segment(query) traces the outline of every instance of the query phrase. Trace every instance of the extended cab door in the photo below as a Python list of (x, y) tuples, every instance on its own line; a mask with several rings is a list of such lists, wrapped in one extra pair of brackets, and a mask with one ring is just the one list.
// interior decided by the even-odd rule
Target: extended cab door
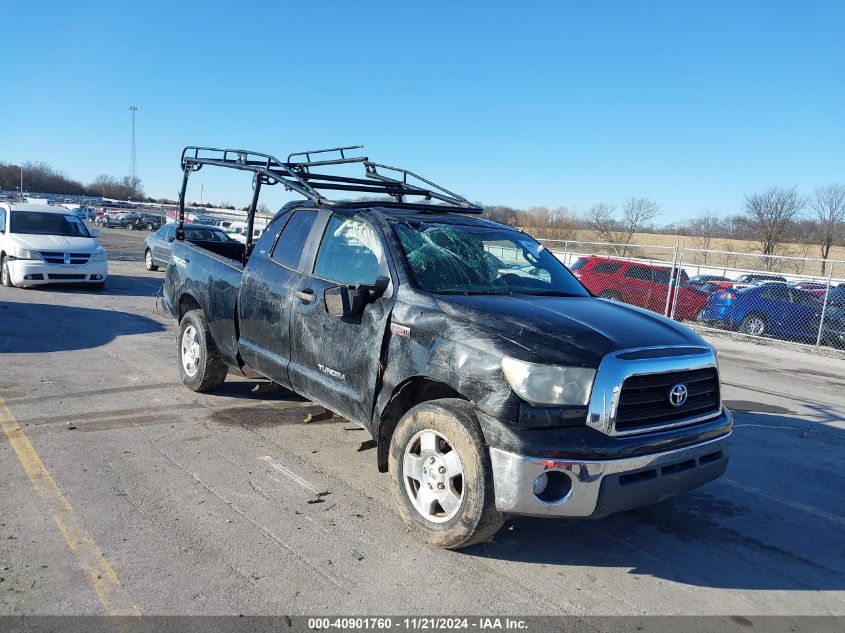
[(290, 359), (290, 318), (293, 295), (300, 278), (303, 262), (310, 261), (309, 246), (312, 242), (311, 234), (319, 213), (312, 209), (298, 209), (286, 218), (276, 220), (280, 227), (274, 227), (256, 244), (243, 275), (238, 302), (239, 328), (239, 353), (245, 362), (265, 376), (285, 386), (291, 386), (288, 376), (288, 367)]
[(291, 324), (291, 362), (289, 372), (293, 389), (302, 395), (353, 421), (369, 425), (379, 372), (387, 320), (393, 305), (393, 282), (381, 297), (368, 304), (359, 317), (333, 317), (327, 311), (324, 295), (326, 289), (342, 285), (373, 284), (379, 275), (391, 277), (381, 231), (363, 219), (335, 213), (330, 215), (313, 266), (313, 272), (300, 278), (293, 301)]

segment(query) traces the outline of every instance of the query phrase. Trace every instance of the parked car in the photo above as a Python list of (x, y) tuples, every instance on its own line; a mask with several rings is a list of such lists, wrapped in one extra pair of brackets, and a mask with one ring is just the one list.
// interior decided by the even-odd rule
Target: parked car
[[(428, 181), (412, 186), (393, 176), (375, 187), (362, 178), (326, 174), (326, 160), (304, 188), (285, 171), (260, 166), (284, 164), (272, 157), (251, 161), (247, 151), (185, 149), (181, 157), (185, 175), (205, 164), (259, 170), (309, 199), (284, 205), (254, 246), (174, 240), (163, 287), (162, 305), (178, 321), (178, 369), (185, 387), (200, 393), (220, 388), (230, 370), (262, 375), (366, 429), (373, 435), (377, 468), (385, 473), (401, 516), (411, 531), (431, 545), (454, 549), (489, 540), (502, 524), (504, 514), (595, 517), (648, 504), (696, 487), (723, 474), (728, 461), (731, 414), (722, 406), (716, 357), (712, 348), (690, 329), (642, 309), (594, 298), (554, 255), (524, 232), (480, 217), (481, 209)], [(321, 189), (338, 190), (338, 184), (360, 195), (382, 186), (396, 201), (326, 201)], [(437, 197), (438, 206), (418, 203), (413, 196)], [(367, 163), (368, 175), (379, 177), (378, 166)]]
[(702, 321), (755, 336), (774, 336), (783, 338), (809, 340), (815, 341), (818, 334), (822, 305), (818, 298), (807, 292), (796, 289), (785, 283), (770, 282), (762, 284), (718, 293), (712, 295), (702, 315)]
[(787, 279), (783, 276), (766, 274), (750, 273), (739, 275), (735, 280), (719, 281), (711, 282), (716, 285), (719, 291), (725, 291), (765, 283), (775, 282), (776, 283), (787, 283)]
[(97, 214), (93, 209), (86, 207), (79, 207), (74, 209), (73, 213), (85, 221), (88, 222), (96, 220)]
[(82, 283), (92, 287), (103, 287), (107, 277), (107, 259), (106, 252), (96, 239), (99, 233), (96, 229), (90, 231), (78, 216), (64, 208), (38, 204), (16, 204), (0, 203), (0, 266), (2, 270), (2, 284), (7, 287), (40, 285), (54, 283)]
[[(145, 268), (149, 271), (156, 271), (161, 266), (166, 266), (171, 259), (171, 248), (176, 236), (177, 225), (172, 223), (162, 225), (155, 233), (145, 238), (144, 255)], [(215, 245), (223, 245), (224, 250), (227, 244), (234, 246), (238, 243), (230, 238), (225, 232), (218, 228), (200, 224), (184, 224), (185, 240), (197, 244), (211, 243)]]
[[(231, 238), (243, 244), (246, 243), (247, 226), (238, 226), (236, 227), (230, 227), (230, 229), (226, 231)], [(260, 228), (253, 228), (252, 239), (253, 242), (257, 240), (263, 233), (264, 229)]]
[(709, 292), (713, 291), (709, 288), (714, 288), (717, 286), (712, 282), (725, 281), (732, 281), (725, 276), (702, 274), (690, 278), (688, 283), (692, 287)]
[(102, 217), (97, 220), (97, 224), (101, 227), (106, 228), (126, 228), (132, 222), (134, 217), (136, 214), (127, 211), (115, 210), (110, 209), (105, 212)]
[(801, 281), (791, 284), (794, 288), (808, 292), (819, 298), (823, 298), (827, 290), (827, 284), (818, 282), (806, 281)]
[(674, 278), (673, 284), (672, 299), (669, 308), (671, 313), (674, 304), (674, 315), (676, 319), (683, 320), (697, 319), (700, 312), (706, 304), (710, 294), (690, 286), (687, 274), (681, 269), (677, 269), (673, 277), (671, 267), (652, 265), (612, 258), (595, 256), (582, 257), (572, 265), (571, 269), (584, 285), (596, 296), (643, 307), (662, 314), (666, 308), (670, 279)]
[(162, 216), (153, 214), (132, 214), (128, 220), (126, 228), (133, 230), (143, 230), (154, 231), (162, 226)]

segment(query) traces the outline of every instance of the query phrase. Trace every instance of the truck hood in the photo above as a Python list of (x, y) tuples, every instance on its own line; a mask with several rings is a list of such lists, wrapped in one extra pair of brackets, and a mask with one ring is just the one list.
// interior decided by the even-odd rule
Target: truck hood
[(440, 307), (448, 315), (518, 344), (544, 359), (546, 363), (582, 366), (597, 366), (603, 357), (609, 353), (631, 348), (677, 345), (707, 346), (706, 342), (692, 331), (676, 322), (647, 310), (611, 301), (587, 297), (566, 297), (474, 295), (439, 297)]
[(14, 242), (23, 248), (32, 250), (45, 251), (74, 252), (92, 252), (98, 250), (99, 245), (95, 238), (72, 236), (45, 235), (23, 234), (13, 234), (11, 236)]

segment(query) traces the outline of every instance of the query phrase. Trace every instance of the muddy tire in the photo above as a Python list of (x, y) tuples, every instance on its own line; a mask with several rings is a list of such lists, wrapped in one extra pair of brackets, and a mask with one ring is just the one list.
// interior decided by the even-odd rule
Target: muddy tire
[(144, 258), (146, 270), (151, 271), (158, 271), (158, 266), (154, 264), (154, 260), (153, 260), (151, 251), (150, 249), (146, 249)]
[(177, 349), (179, 356), (179, 368), (183, 384), (193, 391), (198, 392), (204, 392), (213, 390), (219, 387), (224, 381), (228, 372), (228, 368), (222, 360), (209, 331), (207, 322), (201, 310), (190, 310), (182, 317), (177, 338)]
[(12, 281), (10, 271), (8, 267), (8, 258), (4, 256), (0, 264), (0, 273), (2, 276), (2, 285), (6, 287), (14, 287), (14, 283)]
[(402, 518), (414, 534), (429, 544), (448, 549), (458, 549), (490, 540), (503, 524), (502, 514), (496, 509), (491, 462), (473, 405), (460, 399), (441, 399), (420, 404), (408, 411), (399, 422), (392, 436), (389, 453), (389, 469), (392, 493)]

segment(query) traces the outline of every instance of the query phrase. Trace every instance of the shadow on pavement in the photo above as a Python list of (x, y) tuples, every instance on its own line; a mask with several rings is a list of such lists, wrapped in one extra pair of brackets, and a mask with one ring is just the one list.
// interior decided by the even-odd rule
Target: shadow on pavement
[(105, 287), (101, 289), (97, 289), (81, 284), (54, 285), (36, 286), (29, 289), (31, 290), (53, 292), (61, 294), (71, 294), (88, 293), (98, 295), (152, 297), (156, 296), (164, 281), (163, 276), (157, 277), (153, 276), (110, 274), (107, 279)]
[(842, 546), (842, 534), (845, 527), (845, 496), (841, 491), (841, 474), (845, 465), (845, 432), (825, 425), (829, 421), (738, 411), (735, 416), (731, 463), (724, 477), (694, 491), (651, 506), (599, 519), (544, 519), (528, 517), (510, 517), (493, 542), (468, 548), (464, 553), (475, 556), (537, 565), (538, 576), (548, 573), (565, 576), (567, 566), (628, 568), (631, 575), (645, 575), (695, 586), (759, 590), (838, 591), (845, 589), (845, 550)]
[[(110, 342), (119, 336), (145, 334), (164, 331), (165, 327), (153, 319), (121, 311), (79, 307), (53, 304), (0, 301), (0, 322), (4, 323), (0, 335), (0, 353), (41, 353), (95, 348)], [(79, 371), (92, 371), (91, 367)]]

